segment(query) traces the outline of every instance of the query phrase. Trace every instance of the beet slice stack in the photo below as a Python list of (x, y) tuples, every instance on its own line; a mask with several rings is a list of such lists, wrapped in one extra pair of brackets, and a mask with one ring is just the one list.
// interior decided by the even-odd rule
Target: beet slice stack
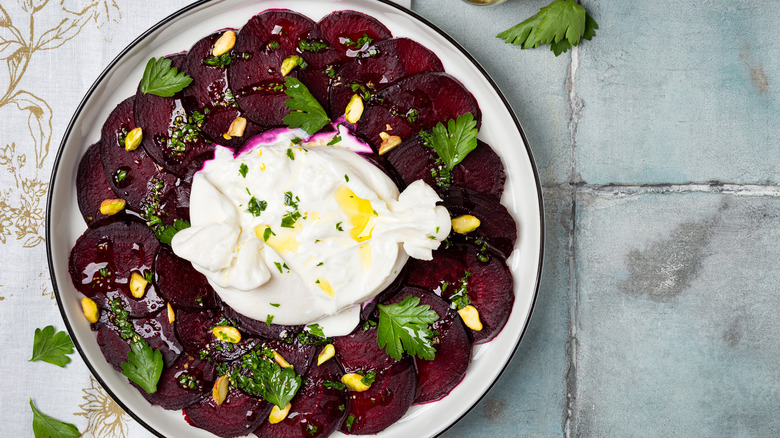
[[(245, 144), (248, 139), (261, 132), (263, 128), (248, 120), (243, 136), (226, 139), (223, 135), (228, 132), (231, 124), (235, 119), (243, 114), (238, 108), (232, 93), (228, 87), (227, 66), (209, 65), (214, 59), (212, 52), (215, 43), (226, 31), (236, 31), (233, 29), (225, 29), (208, 36), (197, 42), (188, 53), (183, 68), (193, 79), (192, 83), (182, 91), (184, 106), (190, 112), (197, 111), (205, 115), (205, 119), (201, 128), (203, 134), (211, 141), (238, 150)], [(228, 56), (240, 56), (230, 51)]]
[(327, 436), (338, 429), (346, 415), (346, 408), (348, 401), (348, 391), (325, 387), (324, 381), (339, 382), (342, 374), (341, 368), (335, 360), (329, 360), (321, 365), (313, 367), (304, 379), (304, 384), (291, 402), (292, 407), (286, 419), (276, 425), (265, 422), (254, 432), (258, 437), (279, 438), (294, 438), (310, 436), (314, 437)]
[(177, 180), (176, 176), (159, 169), (152, 158), (148, 156), (144, 149), (140, 147), (132, 151), (125, 150), (124, 136), (132, 130), (137, 127), (134, 116), (135, 97), (130, 97), (121, 102), (111, 113), (102, 128), (100, 147), (100, 157), (106, 177), (113, 190), (117, 196), (127, 201), (127, 205), (136, 211), (141, 212), (150, 207), (154, 208), (155, 201), (168, 195), (174, 188)]
[(360, 85), (372, 94), (385, 88), (396, 81), (418, 73), (429, 72), (444, 72), (443, 67), (438, 57), (432, 52), (420, 44), (407, 38), (396, 38), (378, 42), (373, 46), (378, 55), (358, 58), (353, 62), (345, 64), (336, 74), (329, 92), (330, 110), (334, 117), (344, 114), (347, 105), (355, 92), (361, 95)]
[(457, 290), (461, 280), (469, 273), (467, 293), (472, 305), (479, 311), (483, 327), (481, 331), (469, 330), (476, 344), (492, 340), (503, 328), (511, 312), (514, 301), (512, 274), (502, 257), (488, 248), (482, 251), (471, 245), (453, 245), (448, 248), (435, 251), (431, 261), (410, 260), (409, 267), (408, 284), (436, 291), (445, 282), (449, 285), (443, 293), (443, 298), (448, 299)]
[(184, 408), (185, 419), (194, 426), (208, 431), (222, 437), (228, 438), (248, 435), (254, 430), (267, 418), (272, 406), (268, 403), (247, 395), (237, 389), (231, 389), (223, 403), (218, 406), (213, 397), (207, 396), (191, 406)]
[(100, 146), (98, 142), (89, 147), (79, 163), (77, 174), (77, 201), (81, 214), (88, 226), (98, 221), (107, 217), (100, 212), (101, 203), (105, 200), (110, 199), (114, 199), (116, 196), (103, 170), (100, 154)]
[[(283, 126), (283, 118), (290, 112), (285, 103), (287, 98), (283, 88), (285, 78), (280, 71), (283, 62), (286, 58), (295, 54), (300, 41), (314, 29), (315, 23), (304, 15), (287, 10), (268, 10), (251, 18), (238, 34), (234, 51), (237, 55), (228, 68), (229, 85), (241, 109), (250, 120), (265, 128)], [(299, 69), (295, 67), (289, 76), (296, 77)]]
[(411, 296), (419, 298), (421, 305), (427, 305), (439, 315), (439, 319), (430, 327), (438, 333), (435, 340), (436, 355), (434, 360), (429, 360), (414, 358), (418, 375), (417, 391), (414, 403), (425, 403), (438, 400), (447, 395), (465, 376), (471, 357), (472, 344), (457, 312), (450, 308), (449, 304), (431, 291), (414, 287), (406, 287), (386, 303), (398, 303)]
[[(481, 112), (476, 101), (470, 92), (456, 79), (445, 73), (421, 73), (398, 81), (376, 94), (366, 107), (357, 127), (357, 133), (377, 150), (381, 142), (380, 133), (387, 132), (404, 140), (424, 129), (430, 129), (438, 123), (453, 119), (467, 113), (472, 113), (479, 129), (481, 121)], [(388, 131), (387, 124), (393, 129)]]
[(146, 225), (126, 216), (109, 219), (94, 228), (88, 229), (77, 241), (71, 252), (69, 260), (69, 272), (73, 283), (77, 290), (96, 301), (99, 307), (105, 309), (109, 307), (109, 302), (114, 299), (120, 299), (125, 309), (134, 317), (148, 316), (160, 310), (166, 304), (158, 295), (153, 284), (149, 286), (141, 299), (134, 298), (129, 289), (130, 280), (133, 273), (143, 275), (151, 271), (154, 259), (160, 247), (159, 242), (154, 234)]
[[(135, 99), (135, 107), (134, 111), (136, 122), (143, 130), (143, 148), (157, 163), (169, 172), (180, 176), (186, 173), (189, 166), (195, 165), (200, 167), (200, 163), (197, 159), (204, 155), (209, 156), (214, 149), (214, 145), (205, 139), (200, 132), (199, 126), (202, 122), (192, 113), (187, 111), (184, 107), (181, 92), (172, 97), (163, 97), (151, 94), (144, 94), (139, 87)], [(167, 57), (171, 60), (173, 67), (182, 70), (187, 55), (178, 54)]]
[[(476, 148), (468, 154), (462, 162), (455, 166), (451, 173), (451, 185), (459, 187), (466, 187), (499, 202), (503, 190), (506, 178), (503, 165), (500, 158), (488, 144), (478, 140)], [(414, 181), (421, 179), (431, 186), (441, 191), (431, 171), (438, 168), (437, 155), (434, 149), (425, 145), (421, 137), (415, 136), (390, 151), (384, 156), (395, 169), (406, 185)]]
[[(323, 17), (304, 42), (299, 44), (299, 50), (309, 66), (299, 72), (299, 78), (327, 111), (329, 107), (329, 88), (331, 80), (342, 65), (359, 57), (377, 55), (381, 53), (372, 44), (392, 37), (391, 32), (380, 22), (371, 16), (355, 11), (342, 10), (334, 12)], [(324, 49), (313, 48), (304, 44), (308, 43), (325, 43), (328, 47)], [(359, 48), (358, 43), (363, 43)], [(341, 114), (333, 114), (337, 117)]]
[(416, 391), (417, 379), (413, 360), (407, 356), (398, 361), (387, 355), (383, 349), (379, 348), (376, 339), (376, 326), (365, 330), (359, 326), (351, 335), (334, 338), (337, 358), (347, 373), (364, 372), (376, 372), (376, 378), (368, 390), (361, 392), (349, 391), (350, 404), (347, 408), (347, 415), (340, 429), (343, 433), (360, 435), (378, 433), (394, 423), (404, 415), (413, 402)]

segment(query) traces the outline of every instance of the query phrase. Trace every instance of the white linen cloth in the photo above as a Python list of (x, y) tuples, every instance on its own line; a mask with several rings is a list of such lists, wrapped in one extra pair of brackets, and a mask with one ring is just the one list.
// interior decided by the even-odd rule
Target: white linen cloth
[[(65, 330), (49, 277), (44, 238), (45, 201), (52, 164), (65, 129), (80, 100), (98, 75), (118, 53), (146, 29), (190, 2), (185, 0), (0, 0), (0, 107), (0, 267), (0, 397), (0, 416), (4, 435), (11, 437), (32, 437), (32, 413), (28, 403), (31, 397), (41, 412), (77, 426), (85, 437), (108, 438), (146, 437), (153, 436), (119, 408), (97, 384), (77, 352), (70, 356), (72, 361), (64, 368), (42, 362), (30, 362), (35, 329), (53, 325), (57, 331)], [(412, 0), (395, 0), (408, 8)]]

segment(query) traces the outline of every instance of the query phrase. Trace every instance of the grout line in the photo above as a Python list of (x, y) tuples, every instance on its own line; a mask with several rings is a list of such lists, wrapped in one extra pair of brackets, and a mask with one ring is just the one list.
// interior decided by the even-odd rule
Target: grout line
[(548, 189), (559, 188), (568, 188), (579, 194), (624, 196), (634, 196), (648, 194), (699, 193), (708, 193), (729, 194), (741, 196), (761, 196), (780, 197), (780, 185), (774, 184), (758, 184), (754, 183), (746, 184), (712, 182), (706, 183), (664, 184), (607, 184), (609, 185), (566, 183), (543, 186)]

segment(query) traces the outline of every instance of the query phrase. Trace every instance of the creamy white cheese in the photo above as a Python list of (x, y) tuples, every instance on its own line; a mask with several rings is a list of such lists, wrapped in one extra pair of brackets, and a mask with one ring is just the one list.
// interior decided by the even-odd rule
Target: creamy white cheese
[(383, 172), (350, 149), (366, 148), (343, 130), (338, 134), (343, 140), (327, 147), (334, 135), (322, 136), (295, 145), (307, 135), (302, 130), (281, 130), (254, 140), (250, 147), (237, 156), (228, 148), (218, 147), (212, 160), (194, 176), (190, 201), (191, 227), (176, 234), (172, 242), (173, 251), (206, 276), (222, 300), (239, 312), (254, 319), (289, 325), (320, 323), (328, 337), (349, 333), (359, 322), (360, 304), (374, 297), (394, 280), (410, 256), (427, 261), (450, 231), (450, 218), (446, 209), (435, 204), (441, 200), (433, 189), (421, 181), (413, 182), (402, 194)]

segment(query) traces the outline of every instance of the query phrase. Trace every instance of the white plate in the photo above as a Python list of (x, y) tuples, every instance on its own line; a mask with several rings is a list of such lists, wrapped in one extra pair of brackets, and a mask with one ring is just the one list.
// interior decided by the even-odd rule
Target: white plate
[(456, 43), (439, 29), (410, 11), (383, 0), (214, 0), (195, 3), (170, 16), (143, 34), (119, 55), (100, 76), (80, 104), (60, 145), (51, 180), (46, 222), (47, 244), (50, 272), (58, 302), (67, 327), (82, 357), (100, 383), (127, 412), (151, 431), (162, 436), (214, 437), (209, 433), (187, 425), (180, 411), (167, 411), (150, 405), (126, 379), (106, 362), (80, 309), (80, 295), (72, 285), (68, 272), (68, 256), (77, 239), (87, 229), (77, 207), (75, 182), (78, 162), (88, 147), (100, 138), (100, 128), (112, 109), (125, 98), (134, 94), (148, 58), (187, 50), (201, 38), (221, 28), (240, 27), (254, 15), (268, 8), (288, 8), (302, 13), (316, 21), (333, 10), (352, 9), (374, 16), (389, 28), (396, 37), (408, 37), (426, 46), (439, 56), (447, 72), (462, 81), (477, 99), (483, 113), (483, 122), (479, 138), (491, 145), (503, 159), (507, 172), (507, 184), (502, 201), (517, 221), (519, 240), (509, 263), (514, 277), (515, 302), (510, 318), (502, 332), (490, 343), (476, 347), (471, 365), (463, 381), (444, 400), (411, 408), (403, 418), (378, 435), (382, 437), (433, 436), (442, 432), (457, 421), (487, 393), (511, 358), (527, 325), (536, 296), (540, 276), (543, 245), (543, 218), (540, 186), (529, 148), (521, 129), (507, 102), (480, 66)]

